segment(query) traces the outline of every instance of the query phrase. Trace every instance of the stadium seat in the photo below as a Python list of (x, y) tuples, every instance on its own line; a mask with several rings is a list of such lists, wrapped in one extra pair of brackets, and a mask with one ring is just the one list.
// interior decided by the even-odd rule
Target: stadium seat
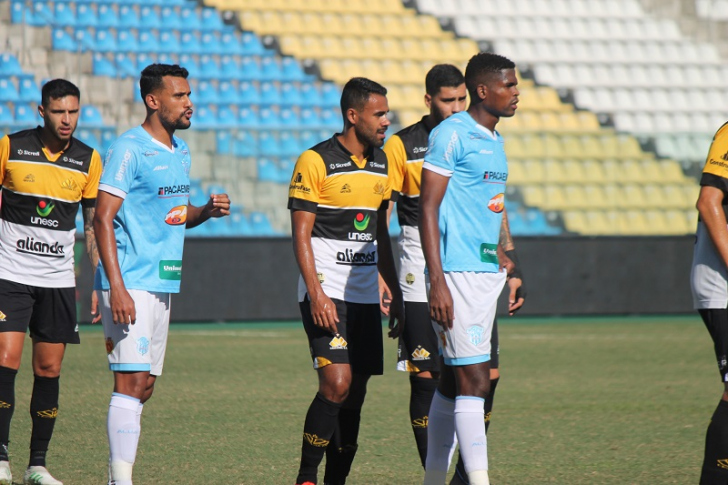
[(224, 79), (236, 80), (240, 78), (240, 69), (238, 63), (234, 57), (227, 55), (221, 58), (220, 63), (220, 77)]
[(220, 96), (215, 85), (210, 82), (206, 81), (200, 81), (197, 85), (196, 94), (195, 98), (197, 103), (206, 104), (217, 104), (221, 102)]
[(250, 82), (245, 81), (239, 83), (239, 100), (240, 104), (256, 105), (261, 103), (261, 96), (256, 85)]
[(219, 127), (234, 128), (238, 125), (237, 114), (237, 110), (231, 107), (226, 105), (227, 106), (219, 106), (217, 110), (217, 123)]
[(194, 5), (188, 3), (180, 7), (180, 16), (182, 24), (187, 30), (192, 31), (198, 31), (202, 28), (202, 24), (199, 17), (196, 9)]
[(83, 128), (78, 128), (74, 134), (77, 139), (89, 146), (95, 149), (99, 149), (100, 144), (98, 139), (91, 129)]
[(272, 81), (281, 79), (283, 76), (281, 67), (278, 60), (273, 57), (264, 57), (261, 61), (261, 80), (267, 80)]
[(97, 25), (101, 27), (112, 28), (118, 27), (120, 23), (118, 15), (115, 9), (109, 5), (105, 4), (99, 4), (97, 10)]
[(55, 23), (60, 26), (76, 26), (76, 18), (70, 4), (61, 2), (57, 2), (55, 5)]
[(117, 137), (114, 129), (105, 129), (101, 131), (100, 153), (102, 157), (104, 156)]
[(262, 73), (260, 66), (255, 58), (251, 57), (243, 57), (240, 68), (240, 77), (237, 79), (243, 80), (258, 81), (263, 78)]
[(314, 83), (302, 83), (300, 87), (300, 106), (312, 107), (325, 106), (324, 99), (321, 93)]
[(0, 127), (8, 127), (14, 125), (14, 117), (12, 112), (5, 103), (0, 103)]
[(10, 78), (0, 78), (0, 102), (15, 102), (19, 100), (19, 96), (18, 91), (15, 85)]
[(62, 29), (58, 28), (54, 28), (52, 35), (52, 45), (54, 50), (65, 51), (75, 51), (77, 47), (76, 43), (71, 36), (71, 35)]
[(265, 213), (259, 212), (252, 212), (250, 215), (250, 222), (252, 233), (261, 236), (271, 236), (276, 235), (276, 231), (274, 230), (268, 218)]
[[(144, 29), (158, 29), (162, 28), (162, 20), (161, 20), (158, 12), (151, 6), (147, 5), (142, 5), (139, 11), (140, 22), (137, 28)], [(164, 24), (164, 28), (175, 28), (168, 25), (166, 17), (165, 19)]]
[(20, 77), (25, 75), (19, 62), (17, 58), (12, 54), (4, 53), (0, 55), (0, 76), (13, 76)]
[(266, 107), (264, 107), (259, 110), (258, 117), (258, 121), (261, 127), (266, 128), (281, 128), (281, 121), (279, 116), (276, 110)]
[(259, 125), (259, 119), (257, 113), (253, 110), (247, 107), (242, 107), (238, 112), (238, 118), (239, 122), (242, 127), (257, 128)]
[(261, 157), (256, 160), (257, 168), (258, 180), (268, 182), (273, 182), (278, 183), (279, 179), (278, 169), (273, 161), (269, 158)]
[[(167, 30), (159, 32), (159, 43), (158, 52), (170, 54), (175, 54), (183, 52), (182, 45), (175, 31)], [(191, 44), (190, 47), (194, 52), (185, 50), (183, 51), (194, 54), (199, 53), (199, 48), (195, 49), (194, 43), (197, 39), (189, 32), (185, 32), (181, 35)]]
[[(148, 54), (157, 54), (162, 52), (158, 35), (152, 31), (140, 31), (138, 37), (138, 42), (136, 52)], [(168, 36), (167, 40), (171, 40)], [(130, 49), (129, 50), (131, 52), (135, 52)]]
[(15, 126), (21, 125), (30, 128), (34, 127), (39, 124), (40, 118), (35, 109), (27, 104), (22, 104), (18, 103), (15, 107)]
[(140, 23), (140, 19), (138, 14), (136, 10), (130, 5), (123, 5), (123, 4), (119, 6), (118, 15), (118, 23), (119, 27), (132, 28), (137, 28)]
[(258, 155), (257, 148), (257, 144), (255, 139), (251, 133), (247, 131), (238, 131), (233, 142), (233, 152), (235, 156), (242, 157), (252, 157)]
[(19, 83), (19, 100), (24, 102), (31, 103), (35, 103), (40, 104), (41, 100), (41, 91), (38, 87), (33, 78), (22, 78)]
[(79, 119), (79, 125), (89, 128), (92, 127), (103, 127), (104, 125), (103, 119), (101, 114), (95, 106), (91, 105), (84, 105), (81, 109)]
[(290, 108), (282, 107), (279, 112), (279, 116), (281, 125), (281, 128), (288, 128), (295, 129), (300, 128), (301, 124), (300, 118), (296, 109)]
[(201, 20), (200, 28), (201, 30), (214, 31), (218, 32), (224, 30), (225, 25), (223, 23), (219, 13), (216, 9), (207, 7), (203, 7), (200, 14), (200, 22)]
[(93, 54), (93, 74), (97, 76), (116, 77), (117, 71), (115, 66), (103, 53), (98, 52)]
[(280, 92), (278, 88), (274, 83), (270, 82), (265, 82), (260, 84), (260, 94), (261, 96), (260, 103), (266, 105), (280, 105), (282, 102), (282, 97)]

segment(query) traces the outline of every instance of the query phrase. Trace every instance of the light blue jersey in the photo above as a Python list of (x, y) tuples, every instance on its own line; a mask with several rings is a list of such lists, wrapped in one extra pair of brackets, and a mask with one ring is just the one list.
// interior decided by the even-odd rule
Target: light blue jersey
[(497, 249), (504, 206), (504, 197), (508, 170), (502, 137), (497, 132), (493, 133), (476, 122), (467, 111), (453, 115), (442, 122), (430, 133), (429, 144), (422, 167), (450, 178), (439, 212), (440, 248), (443, 272), (499, 272)]
[[(99, 189), (124, 199), (114, 221), (114, 227), (119, 265), (126, 288), (154, 292), (179, 293), (182, 268), (182, 257), (190, 186), (189, 175), (191, 161), (188, 148), (185, 142), (177, 137), (173, 137), (174, 149), (170, 150), (167, 146), (156, 140), (139, 125), (128, 131), (116, 140), (107, 153), (100, 182)], [(99, 264), (95, 281), (95, 289), (109, 289), (109, 283), (101, 264)]]

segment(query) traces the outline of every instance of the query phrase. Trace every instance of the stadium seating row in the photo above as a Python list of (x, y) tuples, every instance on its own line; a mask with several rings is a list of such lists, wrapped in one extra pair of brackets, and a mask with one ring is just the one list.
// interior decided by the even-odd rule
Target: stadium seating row
[(664, 185), (652, 184), (648, 185), (628, 184), (623, 185), (613, 184), (600, 185), (596, 184), (580, 184), (550, 185), (529, 185), (517, 186), (525, 204), (545, 210), (594, 209), (683, 209), (688, 210), (694, 206), (698, 196), (699, 188), (696, 184), (684, 185)]
[(593, 159), (572, 159), (558, 160), (553, 158), (520, 160), (509, 157), (509, 173), (508, 182), (515, 185), (548, 183), (553, 184), (675, 184), (697, 186), (693, 180), (685, 176), (677, 163), (670, 160), (657, 160), (649, 158), (620, 160), (614, 159), (597, 160)]
[[(36, 107), (40, 102), (40, 93), (38, 93), (38, 97), (29, 102), (15, 100), (12, 108), (8, 105), (4, 103), (5, 100), (0, 99), (0, 126), (19, 127), (33, 127), (40, 123), (41, 119), (38, 114)], [(88, 104), (81, 107), (79, 118), (79, 126), (85, 127), (98, 128), (105, 126), (102, 116), (98, 109), (92, 105)], [(2, 82), (0, 79), (0, 86)]]
[(244, 11), (269, 9), (284, 12), (307, 12), (330, 13), (373, 14), (386, 14), (412, 12), (405, 10), (401, 2), (388, 0), (369, 0), (365, 2), (354, 2), (346, 0), (308, 0), (304, 2), (297, 0), (205, 0), (206, 5), (215, 7), (221, 10), (231, 10)]
[(697, 225), (697, 213), (694, 209), (686, 210), (667, 210), (652, 209), (648, 210), (567, 210), (563, 212), (564, 227), (569, 231), (585, 235), (603, 236), (616, 235), (633, 235), (637, 236), (660, 235), (678, 235), (694, 233)]
[(703, 112), (691, 113), (686, 112), (666, 113), (656, 113), (642, 112), (636, 113), (622, 112), (613, 114), (614, 125), (619, 130), (639, 134), (646, 134), (654, 136), (671, 133), (676, 134), (682, 134), (695, 133), (696, 135), (714, 133), (726, 120), (726, 116), (718, 112), (707, 113)]
[(680, 112), (684, 113), (705, 112), (715, 112), (716, 106), (728, 106), (728, 96), (720, 89), (695, 89), (689, 90), (678, 88), (669, 89), (651, 88), (584, 88), (573, 89), (574, 97), (577, 104), (596, 111), (621, 112), (629, 112), (648, 111), (653, 113), (660, 112)]
[(615, 135), (611, 133), (605, 133), (594, 135), (565, 135), (547, 134), (543, 135), (533, 134), (522, 134), (512, 133), (505, 139), (506, 151), (510, 159), (549, 158), (596, 159), (600, 160), (613, 158), (630, 159), (648, 157), (652, 156), (643, 152), (638, 142), (634, 137), (627, 135)]
[(604, 2), (589, 0), (512, 0), (505, 2), (498, 0), (417, 0), (417, 6), (420, 11), (439, 15), (443, 11), (460, 12), (463, 16), (481, 12), (497, 12), (499, 16), (509, 16), (526, 15), (533, 18), (539, 19), (543, 17), (572, 17), (604, 19), (640, 19), (643, 15), (642, 8), (638, 0), (612, 0), (608, 2)]
[[(238, 157), (296, 157), (309, 148), (322, 141), (331, 137), (331, 130), (316, 131), (307, 129), (299, 132), (284, 130), (256, 131), (234, 130), (220, 130), (216, 132), (216, 152), (222, 154), (232, 154)], [(287, 177), (290, 178), (290, 171)]]
[(697, 162), (705, 161), (707, 155), (712, 141), (712, 135), (703, 133), (694, 135), (678, 134), (665, 135), (661, 134), (655, 136), (655, 147), (658, 154), (664, 157), (668, 157), (680, 160), (696, 161)]

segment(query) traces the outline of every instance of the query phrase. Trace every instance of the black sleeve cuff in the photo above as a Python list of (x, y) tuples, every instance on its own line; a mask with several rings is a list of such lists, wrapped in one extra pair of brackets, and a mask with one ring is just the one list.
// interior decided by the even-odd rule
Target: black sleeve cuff
[(318, 204), (314, 202), (308, 201), (301, 199), (290, 197), (288, 201), (288, 209), (292, 211), (300, 210), (313, 213), (317, 213)]
[(90, 208), (94, 208), (96, 203), (96, 198), (89, 199), (87, 198), (82, 198), (81, 200), (81, 204), (82, 208), (86, 209)]

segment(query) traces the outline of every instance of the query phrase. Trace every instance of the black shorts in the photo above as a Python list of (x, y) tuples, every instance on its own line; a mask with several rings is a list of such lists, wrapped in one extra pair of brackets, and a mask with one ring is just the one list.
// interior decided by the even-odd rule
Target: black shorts
[(22, 284), (0, 279), (0, 332), (25, 332), (30, 328), (30, 335), (35, 341), (53, 343), (69, 343), (76, 344), (80, 342), (76, 317), (76, 307), (75, 288), (44, 288)]
[(310, 310), (310, 302), (307, 295), (303, 302), (299, 302), (304, 328), (308, 337), (314, 369), (318, 369), (330, 364), (350, 364), (352, 373), (363, 375), (383, 375), (383, 344), (381, 315), (378, 304), (361, 304), (332, 299), (336, 307), (339, 322), (337, 324), (338, 336), (326, 331), (315, 325)]
[(728, 309), (702, 309), (698, 312), (702, 318), (704, 323), (710, 334), (714, 344), (714, 349), (722, 382), (728, 382)]
[(413, 373), (426, 372), (439, 372), (438, 343), (438, 336), (434, 329), (429, 310), (428, 302), (404, 302), (406, 320), (403, 334), (399, 337), (397, 369)]

